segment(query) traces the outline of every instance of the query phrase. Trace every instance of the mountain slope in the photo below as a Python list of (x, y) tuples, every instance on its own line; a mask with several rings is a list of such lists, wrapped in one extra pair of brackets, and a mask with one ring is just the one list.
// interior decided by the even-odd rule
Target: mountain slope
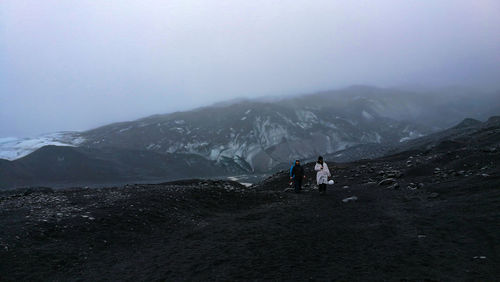
[(418, 138), (411, 140), (407, 140), (403, 142), (390, 144), (364, 144), (352, 147), (332, 154), (326, 155), (328, 159), (340, 162), (347, 162), (362, 159), (372, 159), (401, 152), (415, 150), (429, 150), (437, 146), (444, 147), (464, 147), (471, 146), (469, 143), (480, 137), (482, 133), (487, 132), (490, 136), (486, 138), (488, 144), (492, 144), (493, 148), (500, 143), (500, 141), (495, 139), (495, 132), (500, 130), (500, 116), (494, 116), (489, 118), (485, 123), (478, 120), (467, 118), (458, 124), (448, 129), (434, 133)]
[(297, 158), (308, 159), (319, 154), (328, 154), (359, 145), (373, 143), (385, 146), (416, 138), (445, 128), (468, 116), (483, 118), (485, 113), (498, 111), (500, 104), (498, 97), (468, 93), (447, 92), (441, 95), (434, 93), (422, 93), (362, 86), (356, 86), (336, 91), (329, 91), (272, 101), (239, 101), (232, 104), (223, 104), (197, 109), (192, 111), (153, 116), (135, 121), (114, 124), (95, 129), (84, 133), (84, 146), (95, 147), (112, 147), (147, 150), (159, 153), (171, 153), (194, 154), (230, 167), (234, 167), (253, 172), (266, 172)]
[(28, 186), (65, 186), (125, 183), (139, 181), (160, 181), (192, 177), (194, 175), (201, 177), (241, 173), (241, 171), (231, 171), (217, 165), (213, 162), (194, 155), (189, 156), (169, 153), (165, 154), (158, 154), (153, 152), (111, 148), (96, 149), (54, 146), (45, 146), (23, 158), (13, 161), (0, 160), (0, 188), (8, 188)]
[[(133, 121), (112, 124), (84, 132), (69, 132), (52, 134), (33, 139), (0, 139), (0, 155), (16, 161), (2, 163), (4, 176), (0, 182), (31, 185), (64, 181), (71, 179), (63, 175), (72, 175), (76, 180), (101, 181), (133, 181), (133, 179), (174, 178), (254, 173), (264, 173), (287, 166), (293, 159), (311, 160), (319, 155), (326, 155), (330, 160), (343, 161), (379, 157), (391, 152), (409, 149), (413, 143), (407, 141), (431, 134), (453, 121), (457, 122), (469, 114), (474, 118), (483, 117), (485, 113), (499, 111), (498, 97), (465, 95), (449, 93), (439, 95), (360, 86), (334, 91), (329, 91), (283, 99), (247, 100), (219, 104), (190, 111), (153, 116)], [(75, 165), (60, 168), (57, 173), (45, 170), (60, 164), (47, 154), (26, 166), (19, 158), (47, 144), (77, 146), (64, 152), (78, 152), (88, 168), (82, 169)], [(97, 170), (95, 177), (86, 172), (92, 170), (93, 162), (103, 170)]]
[(295, 158), (307, 158), (322, 153), (331, 153), (354, 145), (368, 143), (385, 143), (398, 142), (402, 139), (414, 138), (431, 132), (429, 128), (407, 121), (400, 121), (382, 115), (379, 104), (354, 97), (341, 97), (345, 100), (342, 106), (334, 100), (311, 97), (308, 104), (301, 103), (301, 98), (272, 103), (246, 102), (220, 107), (209, 107), (187, 112), (153, 116), (136, 121), (114, 124), (86, 132), (84, 146), (97, 147), (139, 148), (159, 153), (179, 153), (196, 154), (217, 162), (228, 163), (253, 171), (262, 172)]
[(500, 275), (500, 214), (498, 209), (500, 201), (500, 141), (499, 118), (493, 118), (475, 130), (468, 130), (479, 123), (469, 120), (453, 129), (452, 140), (442, 136), (434, 146), (428, 147), (425, 142), (411, 150), (380, 158), (339, 164), (327, 160), (336, 184), (328, 186), (326, 195), (318, 195), (312, 163), (305, 163), (306, 177), (303, 194), (286, 193), (289, 180), (288, 171), (278, 172), (260, 183), (248, 188), (233, 181), (189, 180), (164, 183), (131, 185), (101, 189), (25, 189), (0, 192), (0, 271), (3, 281), (50, 280), (64, 281), (74, 279), (76, 272), (81, 280), (96, 281), (105, 277), (110, 280), (212, 281), (216, 280), (293, 281), (495, 281)]

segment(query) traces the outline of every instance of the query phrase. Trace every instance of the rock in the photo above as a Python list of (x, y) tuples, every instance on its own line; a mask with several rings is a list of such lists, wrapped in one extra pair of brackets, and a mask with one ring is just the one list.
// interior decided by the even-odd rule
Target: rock
[(350, 186), (346, 185), (341, 188), (345, 189), (348, 189), (349, 187)]
[(438, 193), (434, 192), (430, 194), (429, 197), (430, 198), (436, 198), (440, 195)]
[(387, 189), (398, 189), (400, 187), (399, 183), (396, 182), (386, 188)]
[(294, 190), (294, 189), (289, 187), (287, 188), (286, 188), (282, 191), (285, 192), (293, 192)]
[(491, 175), (484, 173), (480, 175), (483, 177), (488, 177)]
[(385, 179), (384, 179), (378, 183), (378, 185), (383, 186), (392, 184), (396, 182), (397, 181), (393, 178), (387, 178)]
[(419, 187), (420, 189), (424, 187), (425, 186), (424, 183), (419, 183), (418, 185), (418, 189)]
[(341, 201), (345, 203), (353, 201), (357, 201), (358, 198), (356, 196), (353, 196), (346, 198)]
[(426, 235), (418, 235), (418, 238), (421, 239), (426, 238)]

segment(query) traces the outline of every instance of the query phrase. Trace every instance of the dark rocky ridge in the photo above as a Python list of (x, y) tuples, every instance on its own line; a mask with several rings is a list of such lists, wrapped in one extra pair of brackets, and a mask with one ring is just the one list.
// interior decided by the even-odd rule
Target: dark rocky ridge
[[(500, 143), (495, 141), (497, 134), (500, 129), (500, 116), (492, 116), (484, 122), (475, 119), (467, 118), (451, 128), (408, 141), (398, 143), (386, 144), (378, 144), (374, 143), (355, 146), (326, 156), (331, 160), (339, 162), (348, 162), (361, 159), (373, 159), (388, 155), (411, 150), (428, 150), (437, 146), (446, 147), (454, 143), (457, 147), (484, 146), (492, 146), (492, 149)], [(486, 133), (489, 136), (482, 136)]]
[(220, 176), (226, 174), (234, 175), (243, 172), (239, 170), (225, 169), (206, 159), (196, 155), (162, 154), (146, 151), (126, 149), (108, 148), (97, 149), (80, 147), (45, 146), (23, 158), (13, 161), (0, 160), (0, 188), (7, 188), (33, 186), (67, 187), (77, 185), (86, 186), (86, 185), (126, 183), (142, 181), (156, 182), (160, 181), (187, 178), (191, 178), (194, 174), (199, 177)]
[(84, 189), (80, 188), (57, 190), (47, 188), (3, 191), (0, 198), (0, 280), (227, 280), (264, 280), (423, 281), (496, 281), (500, 275), (500, 211), (500, 133), (493, 118), (487, 125), (448, 140), (441, 138), (431, 147), (426, 141), (419, 147), (381, 158), (340, 164), (329, 162), (336, 184), (329, 187), (327, 195), (320, 197), (315, 188), (311, 164), (306, 165), (307, 177), (304, 193), (298, 194), (284, 192), (288, 185), (288, 172), (282, 171), (247, 189), (236, 182), (195, 180), (147, 185), (131, 185), (101, 189)]

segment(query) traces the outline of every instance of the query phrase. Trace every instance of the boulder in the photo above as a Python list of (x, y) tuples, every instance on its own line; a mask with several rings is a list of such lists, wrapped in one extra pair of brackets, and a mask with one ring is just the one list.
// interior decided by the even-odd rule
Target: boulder
[(418, 188), (417, 184), (413, 183), (409, 183), (407, 187), (409, 189), (414, 190)]
[(342, 202), (347, 203), (353, 201), (351, 202), (357, 201), (358, 198), (356, 196), (353, 196), (346, 198), (342, 200)]
[(430, 194), (429, 197), (430, 198), (436, 198), (440, 195), (438, 193), (434, 192)]
[(387, 189), (398, 189), (400, 187), (399, 183), (396, 182), (386, 188)]
[(377, 184), (381, 186), (382, 186), (394, 184), (397, 181), (393, 178), (388, 178), (384, 179)]

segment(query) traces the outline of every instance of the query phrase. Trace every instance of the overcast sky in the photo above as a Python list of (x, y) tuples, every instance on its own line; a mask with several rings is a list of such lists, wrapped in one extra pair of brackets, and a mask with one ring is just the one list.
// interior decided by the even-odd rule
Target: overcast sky
[(292, 94), (343, 87), (353, 84), (365, 84), (385, 87), (404, 85), (434, 86), (456, 84), (499, 88), (500, 66), (500, 0), (431, 0), (386, 0), (264, 1), (252, 0), (202, 1), (180, 0), (95, 1), (75, 0), (2, 0), (0, 4), (0, 136), (29, 136), (58, 130), (84, 130), (111, 122), (129, 120), (157, 113), (173, 112), (232, 98)]

